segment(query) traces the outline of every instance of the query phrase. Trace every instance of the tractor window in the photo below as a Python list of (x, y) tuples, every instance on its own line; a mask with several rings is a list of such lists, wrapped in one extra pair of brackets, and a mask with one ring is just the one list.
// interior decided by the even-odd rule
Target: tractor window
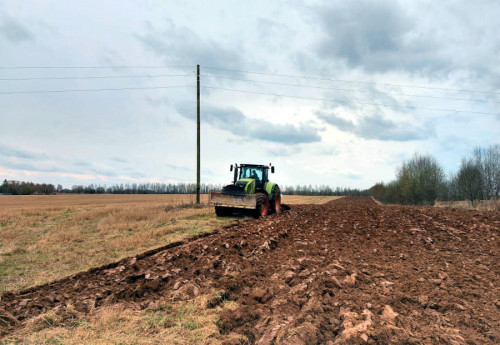
[(251, 178), (256, 180), (257, 181), (262, 181), (262, 169), (261, 169), (254, 167), (242, 167), (241, 169), (241, 173), (240, 178)]

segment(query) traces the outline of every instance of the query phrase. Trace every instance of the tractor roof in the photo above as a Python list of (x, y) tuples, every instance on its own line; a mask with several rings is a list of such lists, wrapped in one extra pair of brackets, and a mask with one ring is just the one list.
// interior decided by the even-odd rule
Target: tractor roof
[(256, 167), (258, 168), (269, 169), (270, 166), (266, 165), (250, 164), (241, 164), (238, 166), (243, 167)]

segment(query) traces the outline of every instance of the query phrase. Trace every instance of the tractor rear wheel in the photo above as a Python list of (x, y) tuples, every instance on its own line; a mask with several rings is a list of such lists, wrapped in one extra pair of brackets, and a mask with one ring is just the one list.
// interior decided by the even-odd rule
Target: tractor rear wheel
[(256, 209), (254, 214), (254, 218), (257, 218), (267, 216), (267, 215), (269, 211), (269, 200), (267, 196), (265, 195), (260, 196), (257, 203), (257, 209)]
[(276, 188), (274, 197), (272, 201), (272, 206), (273, 212), (275, 212), (277, 214), (281, 213), (281, 193), (279, 188)]

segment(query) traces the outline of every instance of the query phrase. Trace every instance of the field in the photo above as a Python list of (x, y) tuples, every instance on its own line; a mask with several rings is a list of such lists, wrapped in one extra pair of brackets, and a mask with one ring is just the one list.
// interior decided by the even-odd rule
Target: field
[[(283, 200), (291, 205), (290, 211), (256, 220), (240, 218), (217, 220), (210, 208), (187, 207), (192, 200), (154, 199), (91, 201), (73, 200), (72, 206), (39, 204), (1, 209), (2, 233), (2, 269), (8, 270), (2, 277), (3, 292), (0, 301), (0, 338), (5, 343), (78, 344), (82, 343), (159, 344), (167, 343), (200, 344), (495, 344), (500, 343), (499, 300), (499, 246), (500, 212), (424, 207), (382, 206), (367, 198), (307, 198)], [(63, 229), (78, 228), (73, 236), (62, 241)], [(45, 260), (47, 250), (51, 259), (38, 267), (36, 260)], [(16, 264), (28, 273), (22, 275), (11, 267)], [(48, 284), (20, 291), (24, 287), (44, 282)], [(84, 271), (101, 264), (108, 265)], [(121, 239), (126, 245), (114, 243)]]
[[(212, 208), (207, 207), (208, 195), (201, 195), (202, 207), (195, 207), (195, 195), (54, 195), (52, 196), (0, 196), (0, 291), (21, 289), (55, 280), (86, 269), (99, 266), (201, 233), (210, 231), (235, 219), (216, 219)], [(316, 197), (284, 196), (284, 201), (291, 204), (298, 203), (323, 203), (334, 199), (337, 197)]]

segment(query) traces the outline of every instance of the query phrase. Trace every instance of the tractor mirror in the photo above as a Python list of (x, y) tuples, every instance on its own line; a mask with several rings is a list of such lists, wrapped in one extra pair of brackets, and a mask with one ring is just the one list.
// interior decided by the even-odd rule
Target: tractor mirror
[(273, 166), (271, 166), (271, 173), (274, 173), (275, 171), (275, 167)]
[(230, 167), (230, 171), (233, 171), (233, 165), (231, 163)]

